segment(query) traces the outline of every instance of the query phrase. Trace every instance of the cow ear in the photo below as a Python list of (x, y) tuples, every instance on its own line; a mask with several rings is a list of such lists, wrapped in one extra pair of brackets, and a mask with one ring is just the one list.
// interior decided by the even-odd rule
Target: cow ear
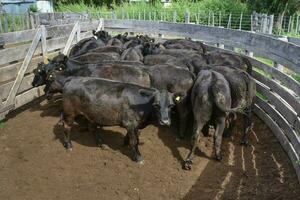
[(96, 31), (94, 30), (92, 30), (92, 34), (95, 35), (96, 35)]
[(122, 35), (125, 37), (129, 36), (128, 35), (128, 32), (126, 32)]
[(153, 43), (155, 42), (155, 39), (153, 38), (149, 41)]
[(154, 95), (155, 91), (153, 91), (145, 89), (140, 89), (139, 92), (142, 96), (146, 96), (150, 97)]

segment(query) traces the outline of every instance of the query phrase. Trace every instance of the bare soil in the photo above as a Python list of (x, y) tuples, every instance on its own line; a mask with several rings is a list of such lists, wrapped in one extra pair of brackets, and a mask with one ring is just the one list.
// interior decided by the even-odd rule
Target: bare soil
[(300, 199), (300, 188), (296, 174), (289, 159), (272, 133), (258, 118), (254, 117), (255, 124), (250, 139), (251, 145), (247, 147), (240, 146), (240, 124), (232, 138), (224, 138), (222, 146), (223, 154), (222, 162), (215, 161), (211, 158), (213, 142), (211, 137), (201, 137), (198, 150), (192, 171), (183, 171), (181, 165), (188, 152), (189, 140), (177, 141), (172, 129), (150, 125), (141, 131), (141, 152), (145, 160), (144, 165), (139, 165), (130, 160), (130, 150), (122, 145), (125, 130), (118, 127), (104, 128), (103, 135), (106, 143), (110, 148), (106, 150), (102, 150), (96, 146), (94, 135), (81, 127), (76, 126), (71, 137), (74, 147), (72, 152), (67, 152), (62, 145), (62, 129), (57, 124), (59, 117), (59, 106), (42, 101), (37, 101), (10, 115), (11, 116), (0, 130), (0, 200), (15, 200), (24, 199), (33, 200), (62, 199), (66, 200), (81, 199), (121, 200), (142, 199), (156, 200), (163, 199), (182, 199), (189, 200), (200, 199), (204, 200), (217, 199), (224, 199), (293, 200)]

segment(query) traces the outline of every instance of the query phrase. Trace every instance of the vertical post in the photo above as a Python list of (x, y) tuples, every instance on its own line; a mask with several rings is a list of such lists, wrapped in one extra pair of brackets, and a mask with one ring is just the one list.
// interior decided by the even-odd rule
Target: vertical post
[(289, 19), (288, 28), (288, 33), (290, 33), (291, 29), (291, 25), (292, 17), (290, 15)]
[(230, 12), (229, 17), (227, 27), (228, 29), (231, 28), (231, 16), (232, 14)]
[(250, 19), (251, 17), (250, 21), (251, 19), (251, 31), (252, 33), (254, 29), (253, 28), (253, 15), (251, 13)]
[(149, 17), (150, 22), (152, 19), (151, 15), (151, 11), (148, 13)]
[(222, 21), (222, 15), (220, 10), (219, 15), (219, 27), (221, 27)]
[(242, 25), (243, 13), (241, 13), (240, 18), (239, 26), (239, 30), (242, 30)]
[(175, 10), (173, 13), (173, 23), (176, 23), (177, 21), (177, 12)]
[(207, 24), (209, 27), (210, 23), (210, 19), (211, 17), (210, 16), (211, 12), (209, 10), (208, 17), (208, 24)]
[(3, 31), (2, 24), (2, 15), (0, 13), (0, 33), (4, 32)]
[(295, 33), (298, 34), (299, 30), (299, 15), (297, 15), (296, 22), (296, 28)]
[[(274, 62), (274, 67), (278, 69), (279, 71), (283, 72), (284, 68), (284, 66), (278, 63)], [(288, 40), (287, 36), (283, 36), (277, 39), (283, 41), (285, 42), (288, 42)]]
[(15, 14), (11, 14), (12, 24), (12, 31), (16, 31), (16, 27)]
[(272, 34), (274, 21), (274, 15), (270, 15), (270, 18), (268, 32), (270, 34)]
[(188, 10), (186, 10), (185, 13), (185, 23), (190, 23), (190, 14)]
[(30, 13), (29, 14), (30, 19), (31, 29), (34, 29), (35, 27), (33, 15), (34, 14)]
[(25, 30), (26, 28), (25, 24), (26, 16), (27, 15), (24, 14), (20, 15), (20, 19), (22, 24), (22, 30)]
[(144, 9), (143, 13), (144, 11), (143, 15), (144, 13), (144, 20), (146, 20), (146, 13)]
[(156, 21), (156, 11), (154, 11), (153, 14), (153, 20)]
[[(81, 27), (79, 22), (77, 29), (76, 35), (76, 39), (77, 43), (81, 40)], [(103, 21), (102, 22), (101, 28), (103, 29), (103, 25), (104, 25), (103, 19), (99, 19)]]
[(114, 11), (112, 11), (111, 14), (112, 19), (115, 20), (116, 19), (116, 15)]
[(8, 32), (8, 23), (7, 14), (4, 14), (4, 32)]
[(121, 13), (122, 20), (124, 20), (125, 16), (124, 8), (123, 10), (122, 8)]
[(26, 15), (26, 29), (30, 29), (30, 22), (29, 13), (26, 13), (25, 17)]
[(44, 62), (46, 62), (47, 56), (47, 49), (46, 36), (47, 38), (46, 34), (46, 30), (45, 26), (41, 26), (41, 37), (42, 47), (41, 45), (42, 49), (42, 53)]
[(138, 20), (141, 20), (141, 12), (139, 10), (138, 15)]
[(212, 14), (212, 26), (215, 26), (214, 13), (213, 11)]

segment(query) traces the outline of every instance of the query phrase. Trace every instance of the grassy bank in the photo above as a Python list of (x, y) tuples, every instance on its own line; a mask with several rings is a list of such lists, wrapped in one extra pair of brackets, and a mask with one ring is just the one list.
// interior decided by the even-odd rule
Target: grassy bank
[(173, 2), (168, 8), (164, 8), (163, 4), (157, 3), (153, 5), (145, 2), (135, 3), (131, 4), (127, 3), (120, 5), (113, 4), (111, 9), (105, 6), (98, 6), (92, 4), (88, 5), (82, 2), (74, 4), (68, 4), (58, 3), (56, 10), (60, 12), (87, 12), (92, 13), (98, 17), (100, 13), (102, 18), (111, 18), (111, 13), (113, 10), (117, 18), (141, 19), (150, 20), (156, 20), (173, 21), (174, 13), (176, 10), (176, 22), (184, 22), (186, 10), (190, 12), (190, 22), (205, 24), (211, 24), (220, 25), (226, 27), (228, 23), (230, 12), (231, 14), (231, 23), (233, 28), (237, 28), (239, 24), (241, 12), (244, 14), (243, 21), (243, 25), (245, 29), (249, 26), (250, 28), (250, 14), (247, 5), (235, 0), (226, 0), (222, 1), (216, 0), (205, 0), (197, 2), (193, 2), (184, 0), (180, 0), (176, 2)]

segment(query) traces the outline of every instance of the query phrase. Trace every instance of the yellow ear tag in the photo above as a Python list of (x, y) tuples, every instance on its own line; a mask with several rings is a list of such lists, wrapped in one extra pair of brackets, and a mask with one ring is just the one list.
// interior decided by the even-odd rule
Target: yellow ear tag
[(178, 96), (174, 99), (178, 102), (180, 99), (180, 97)]
[(48, 57), (46, 55), (44, 58), (44, 64), (48, 64), (49, 62), (48, 61)]

